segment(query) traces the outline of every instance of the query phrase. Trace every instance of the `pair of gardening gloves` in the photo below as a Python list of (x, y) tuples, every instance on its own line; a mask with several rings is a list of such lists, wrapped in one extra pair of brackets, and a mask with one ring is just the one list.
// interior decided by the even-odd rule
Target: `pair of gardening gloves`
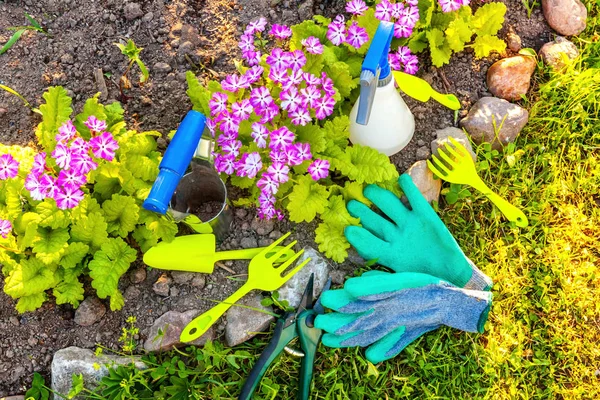
[(321, 339), (324, 345), (331, 347), (367, 347), (366, 358), (373, 363), (384, 361), (397, 355), (409, 344), (424, 334), (444, 325), (470, 332), (482, 332), (492, 301), (491, 287), (493, 282), (466, 257), (449, 231), (408, 176), (404, 174), (399, 179), (399, 183), (410, 204), (410, 209), (403, 205), (399, 198), (391, 192), (374, 185), (365, 188), (364, 194), (387, 218), (377, 213), (362, 203), (354, 200), (348, 203), (347, 208), (350, 214), (360, 219), (362, 226), (350, 226), (345, 229), (345, 236), (365, 260), (376, 259), (378, 264), (391, 268), (395, 273), (374, 270), (346, 281), (343, 289), (326, 291), (321, 298), (322, 304), (335, 312), (316, 316), (315, 326), (326, 332)]

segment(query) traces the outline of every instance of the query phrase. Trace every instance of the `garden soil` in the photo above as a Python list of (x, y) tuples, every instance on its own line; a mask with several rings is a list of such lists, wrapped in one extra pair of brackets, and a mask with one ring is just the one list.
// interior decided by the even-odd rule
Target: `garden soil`
[[(119, 0), (0, 0), (0, 43), (6, 42), (11, 34), (6, 28), (25, 24), (24, 11), (35, 17), (50, 35), (28, 31), (7, 53), (0, 55), (0, 83), (11, 87), (37, 107), (41, 102), (44, 89), (54, 85), (63, 85), (72, 97), (75, 112), (80, 111), (86, 99), (103, 90), (103, 101), (119, 100), (123, 102), (129, 124), (137, 130), (155, 130), (165, 134), (174, 129), (191, 106), (186, 94), (185, 72), (191, 70), (206, 79), (222, 77), (233, 70), (233, 59), (239, 56), (236, 41), (246, 23), (262, 15), (272, 22), (294, 24), (317, 13), (331, 16), (343, 11), (343, 0), (172, 0), (146, 0), (127, 3)], [(159, 271), (148, 271), (144, 281), (144, 265), (139, 260), (120, 284), (127, 300), (124, 308), (118, 312), (108, 311), (99, 322), (89, 327), (77, 326), (74, 321), (74, 310), (69, 306), (56, 306), (51, 300), (36, 312), (19, 315), (12, 300), (2, 292), (0, 298), (0, 396), (23, 393), (36, 370), (48, 378), (51, 359), (56, 350), (72, 345), (93, 349), (98, 342), (111, 349), (119, 349), (118, 339), (127, 316), (134, 315), (141, 330), (140, 343), (145, 339), (143, 332), (165, 311), (205, 310), (212, 306), (210, 299), (223, 299), (239, 287), (243, 281), (226, 278), (245, 272), (245, 262), (229, 262), (204, 279), (194, 279), (194, 284), (171, 282), (169, 292), (162, 296), (153, 291), (153, 285), (160, 275)], [(454, 56), (450, 64), (440, 69), (427, 66), (426, 58), (422, 57), (420, 75), (440, 91), (455, 93), (463, 105), (462, 116), (477, 99), (488, 95), (484, 75), (494, 59), (474, 60), (470, 51)], [(266, 245), (283, 232), (291, 231), (300, 244), (314, 246), (314, 226), (310, 224), (291, 225), (287, 220), (276, 222), (257, 222), (254, 211), (237, 209), (231, 233), (220, 249)], [(415, 137), (406, 149), (391, 159), (402, 173), (415, 161), (429, 156), (429, 145), (436, 130), (457, 124), (454, 113), (434, 103), (423, 104), (409, 99), (408, 103), (416, 118)], [(32, 145), (39, 116), (31, 111), (16, 97), (0, 91), (0, 142), (6, 144)], [(505, 0), (509, 10), (501, 36), (512, 30), (520, 36), (524, 46), (536, 49), (553, 38), (538, 6), (529, 19), (521, 0)], [(130, 38), (143, 49), (141, 56), (150, 71), (150, 81), (141, 87), (136, 82), (138, 77), (135, 67), (131, 80), (134, 86), (124, 94), (119, 90), (119, 79), (127, 67), (126, 59), (114, 44)], [(355, 254), (345, 264), (334, 266), (338, 283), (361, 260)], [(217, 338), (223, 334), (224, 326), (222, 321), (217, 330)], [(86, 281), (87, 294), (94, 295)]]

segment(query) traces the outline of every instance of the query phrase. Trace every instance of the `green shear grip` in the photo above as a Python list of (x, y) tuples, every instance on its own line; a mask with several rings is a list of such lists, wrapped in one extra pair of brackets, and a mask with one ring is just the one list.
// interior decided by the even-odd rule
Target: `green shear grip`
[(312, 311), (303, 311), (298, 318), (298, 326), (300, 330), (299, 337), (300, 343), (305, 352), (301, 365), (299, 388), (298, 399), (305, 400), (309, 399), (310, 392), (313, 373), (314, 360), (318, 346), (322, 333), (321, 329), (315, 329), (314, 326), (315, 313)]

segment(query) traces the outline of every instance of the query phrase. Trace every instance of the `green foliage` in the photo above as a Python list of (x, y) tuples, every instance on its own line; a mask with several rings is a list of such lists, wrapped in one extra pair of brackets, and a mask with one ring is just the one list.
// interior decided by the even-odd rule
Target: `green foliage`
[(10, 49), (20, 38), (25, 32), (29, 30), (43, 33), (47, 35), (47, 33), (33, 17), (26, 12), (25, 11), (25, 15), (30, 24), (31, 25), (7, 28), (16, 31), (0, 49), (0, 55), (1, 55)]
[(156, 132), (127, 131), (123, 119), (123, 110), (117, 102), (107, 106), (99, 103), (97, 97), (89, 98), (80, 114), (72, 116), (71, 101), (62, 87), (52, 87), (43, 95), (46, 103), (39, 106), (43, 116), (36, 132), (41, 148), (49, 154), (56, 145), (55, 137), (58, 129), (65, 121), (72, 119), (81, 136), (91, 135), (83, 123), (90, 114), (104, 119), (120, 146), (113, 161), (101, 161), (97, 169), (88, 174), (88, 183), (84, 188), (84, 198), (74, 209), (60, 210), (53, 199), (34, 201), (23, 187), (25, 177), (31, 169), (35, 152), (30, 148), (0, 145), (0, 154), (10, 153), (20, 164), (20, 174), (12, 179), (0, 181), (0, 218), (11, 220), (15, 229), (6, 239), (0, 239), (0, 261), (5, 281), (4, 292), (18, 301), (16, 307), (19, 312), (33, 311), (41, 306), (52, 293), (58, 305), (68, 303), (77, 307), (84, 297), (83, 278), (86, 274), (92, 278), (91, 285), (101, 298), (110, 297), (111, 310), (123, 307), (124, 300), (118, 289), (118, 281), (137, 257), (138, 249), (144, 252), (161, 240), (172, 241), (177, 232), (177, 225), (166, 217), (143, 210), (141, 205), (157, 175), (160, 155), (156, 150)]
[(125, 45), (121, 43), (114, 43), (129, 60), (129, 64), (127, 70), (124, 75), (125, 77), (135, 62), (138, 66), (141, 73), (139, 82), (142, 84), (146, 82), (149, 77), (149, 73), (147, 68), (140, 58), (140, 54), (143, 49), (137, 47), (132, 39), (128, 39), (127, 43)]

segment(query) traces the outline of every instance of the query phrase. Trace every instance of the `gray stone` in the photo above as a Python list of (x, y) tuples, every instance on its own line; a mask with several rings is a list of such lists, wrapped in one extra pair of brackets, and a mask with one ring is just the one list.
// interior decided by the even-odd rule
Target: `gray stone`
[(299, 20), (308, 20), (312, 18), (313, 17), (314, 1), (312, 0), (306, 0), (301, 4), (299, 5), (298, 10), (298, 16)]
[(211, 326), (207, 332), (194, 341), (187, 343), (181, 343), (179, 339), (182, 331), (192, 320), (200, 314), (200, 310), (190, 310), (183, 313), (172, 311), (168, 311), (156, 320), (148, 330), (147, 339), (144, 343), (144, 349), (147, 351), (166, 351), (178, 347), (188, 345), (203, 346), (209, 340), (214, 340), (214, 328)]
[(424, 160), (430, 157), (430, 151), (428, 147), (423, 145), (424, 146), (419, 147), (416, 152), (416, 159), (420, 160)]
[(147, 23), (152, 21), (154, 17), (154, 14), (151, 12), (149, 12), (143, 16), (142, 21)]
[(66, 53), (62, 55), (60, 59), (61, 63), (64, 64), (70, 65), (74, 63), (74, 59), (72, 55), (68, 53)]
[(346, 272), (342, 270), (335, 270), (330, 272), (330, 276), (332, 279), (332, 284), (337, 285), (341, 285), (345, 282), (346, 276)]
[(274, 224), (275, 224), (273, 220), (261, 219), (256, 218), (252, 221), (251, 225), (251, 229), (257, 233), (259, 235), (264, 236), (262, 235), (267, 235), (272, 232), (274, 228)]
[(176, 284), (189, 284), (195, 276), (197, 274), (190, 272), (176, 271), (172, 271), (171, 274), (173, 279)]
[(483, 97), (473, 105), (468, 114), (460, 123), (463, 128), (467, 131), (475, 143), (480, 144), (483, 142), (491, 143), (494, 149), (499, 150), (505, 145), (514, 141), (522, 129), (528, 121), (529, 114), (527, 110), (517, 105), (510, 103), (505, 100), (492, 97)]
[[(225, 337), (227, 345), (232, 347), (244, 342), (252, 338), (259, 332), (266, 330), (274, 319), (272, 315), (268, 314), (244, 307), (239, 307), (234, 305), (227, 311), (226, 318), (227, 325), (225, 331)], [(268, 312), (274, 312), (271, 306), (266, 307), (261, 304), (263, 296), (257, 293), (251, 293), (243, 298), (239, 303), (245, 306), (250, 307)]]
[(432, 173), (427, 166), (426, 160), (421, 160), (412, 165), (407, 171), (407, 174), (410, 175), (414, 183), (423, 195), (426, 200), (430, 203), (434, 201), (438, 201), (441, 188), (441, 179), (435, 179)]
[(137, 268), (135, 269), (130, 271), (129, 275), (129, 279), (131, 283), (136, 284), (138, 284), (142, 282), (146, 279), (146, 269), (144, 268)]
[(170, 285), (172, 280), (166, 274), (162, 274), (153, 285), (153, 291), (160, 296), (166, 297), (169, 296)]
[[(109, 355), (102, 355), (97, 357), (91, 350), (79, 348), (73, 346), (57, 351), (54, 355), (51, 366), (51, 388), (56, 392), (66, 396), (71, 388), (73, 374), (82, 374), (84, 379), (84, 386), (88, 389), (94, 389), (102, 378), (108, 374), (107, 366), (116, 365), (126, 365), (132, 362), (131, 357), (120, 357)], [(146, 365), (137, 357), (133, 357), (137, 369), (146, 369)], [(97, 364), (101, 368), (96, 368)]]
[(162, 62), (156, 62), (153, 67), (153, 71), (158, 74), (165, 74), (169, 73), (172, 69), (170, 65), (168, 63)]
[(87, 297), (79, 306), (75, 312), (74, 319), (75, 323), (81, 326), (88, 326), (92, 325), (98, 321), (103, 317), (106, 312), (106, 308), (104, 304), (96, 297)]
[(465, 147), (471, 156), (474, 162), (477, 158), (476, 155), (468, 138), (466, 133), (461, 129), (453, 127), (448, 127), (443, 129), (435, 131), (436, 139), (431, 142), (431, 150), (433, 155), (439, 156), (438, 149), (443, 146), (447, 143), (450, 143), (449, 137), (452, 137), (456, 141)]
[(295, 307), (299, 305), (310, 276), (314, 273), (314, 294), (315, 298), (319, 296), (329, 276), (330, 266), (326, 259), (316, 250), (308, 246), (304, 248), (304, 252), (297, 262), (297, 265), (310, 257), (310, 260), (304, 267), (293, 276), (278, 290), (281, 300), (287, 300), (290, 306)]
[(23, 400), (25, 399), (24, 395), (16, 395), (12, 396), (4, 397), (0, 398), (0, 400)]
[(140, 296), (141, 292), (136, 286), (130, 286), (125, 290), (124, 297), (128, 300), (132, 300), (137, 298)]
[(557, 36), (555, 41), (544, 44), (540, 50), (539, 54), (543, 61), (557, 71), (562, 69), (568, 64), (564, 61), (566, 57), (567, 62), (574, 60), (579, 56), (579, 52), (575, 44), (561, 36)]
[(235, 216), (242, 219), (246, 217), (248, 213), (246, 209), (240, 208), (239, 208), (235, 210)]
[(252, 237), (245, 237), (241, 239), (240, 244), (240, 245), (243, 249), (254, 248), (258, 247), (258, 243), (256, 238)]
[(144, 14), (140, 5), (141, 4), (135, 3), (129, 3), (125, 5), (124, 9), (124, 13), (125, 19), (129, 21), (134, 20), (143, 16)]
[(542, 7), (543, 13), (550, 27), (562, 35), (567, 36), (577, 35), (586, 29), (587, 10), (584, 4), (579, 0), (542, 0)]
[(194, 49), (194, 45), (193, 43), (189, 41), (185, 41), (179, 45), (178, 52), (179, 55), (183, 55), (190, 54), (192, 53)]
[(200, 274), (196, 274), (192, 280), (191, 285), (191, 286), (199, 288), (200, 290), (204, 288), (206, 284), (206, 279), (204, 275)]

